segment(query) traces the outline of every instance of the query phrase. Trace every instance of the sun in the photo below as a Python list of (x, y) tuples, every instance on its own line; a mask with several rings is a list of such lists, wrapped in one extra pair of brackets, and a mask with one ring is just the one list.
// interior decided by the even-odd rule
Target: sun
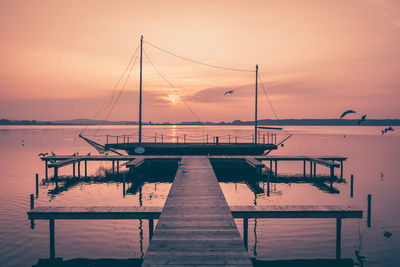
[(172, 95), (169, 95), (169, 100), (171, 104), (176, 104), (176, 97)]

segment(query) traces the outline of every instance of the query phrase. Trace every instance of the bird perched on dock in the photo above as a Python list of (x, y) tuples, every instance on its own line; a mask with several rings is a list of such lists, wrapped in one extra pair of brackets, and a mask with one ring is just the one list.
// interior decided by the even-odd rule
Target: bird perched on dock
[(390, 125), (390, 127), (387, 127), (383, 130), (381, 130), (381, 134), (383, 135), (389, 131), (394, 131), (394, 127), (393, 129)]
[(43, 156), (43, 157), (49, 154), (47, 153), (39, 153), (38, 156)]
[(233, 94), (234, 92), (234, 90), (228, 90), (230, 91), (226, 91), (224, 94), (224, 96), (228, 94)]
[(344, 112), (343, 113), (340, 117), (340, 119), (341, 119), (347, 115), (347, 114), (356, 113), (356, 111), (352, 110), (348, 110)]
[(359, 125), (363, 122), (366, 122), (366, 118), (367, 114), (366, 114), (362, 116), (360, 120), (358, 120), (357, 125)]
[(88, 156), (92, 155), (91, 154), (90, 151), (87, 155)]
[(56, 156), (56, 155), (52, 150), (51, 152), (52, 156)]

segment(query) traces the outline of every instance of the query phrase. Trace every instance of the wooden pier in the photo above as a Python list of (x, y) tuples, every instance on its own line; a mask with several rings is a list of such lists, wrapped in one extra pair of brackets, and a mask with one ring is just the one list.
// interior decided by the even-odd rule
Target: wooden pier
[(142, 266), (191, 265), (229, 265), (252, 266), (252, 265), (228, 206), (210, 163), (207, 157), (183, 157), (173, 183), (150, 244), (144, 259)]

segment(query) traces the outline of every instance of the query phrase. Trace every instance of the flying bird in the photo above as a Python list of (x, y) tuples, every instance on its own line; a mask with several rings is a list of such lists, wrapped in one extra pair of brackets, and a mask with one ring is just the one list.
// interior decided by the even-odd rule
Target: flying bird
[(39, 153), (38, 156), (43, 156), (43, 157), (49, 154), (47, 153)]
[(394, 131), (394, 128), (390, 126), (391, 127), (387, 127), (383, 130), (381, 130), (381, 134), (383, 135), (389, 131)]
[(340, 117), (340, 119), (341, 119), (347, 115), (347, 114), (356, 113), (356, 111), (352, 110), (348, 110), (344, 112), (343, 113)]
[(234, 90), (228, 90), (230, 91), (226, 91), (224, 94), (224, 96), (228, 94), (233, 94), (234, 92)]
[(366, 114), (362, 116), (360, 120), (358, 120), (357, 125), (359, 125), (363, 122), (366, 122), (366, 118), (367, 114)]

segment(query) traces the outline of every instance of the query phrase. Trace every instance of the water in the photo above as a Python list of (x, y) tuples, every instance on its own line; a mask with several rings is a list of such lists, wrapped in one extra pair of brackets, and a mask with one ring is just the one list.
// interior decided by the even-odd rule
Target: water
[[(379, 127), (295, 127), (289, 126), (285, 129), (296, 135), (272, 154), (293, 155), (335, 155), (349, 157), (344, 166), (344, 177), (348, 183), (335, 183), (334, 187), (339, 190), (340, 194), (330, 194), (309, 183), (279, 183), (271, 185), (271, 193), (269, 197), (264, 193), (255, 195), (244, 182), (220, 182), (222, 188), (229, 205), (238, 205), (302, 205), (347, 204), (366, 211), (367, 194), (372, 194), (372, 228), (366, 226), (366, 212), (363, 219), (344, 219), (342, 226), (342, 257), (357, 259), (354, 253), (356, 249), (365, 257), (365, 266), (399, 266), (400, 259), (400, 208), (398, 204), (400, 153), (400, 136), (398, 130), (381, 137)], [(28, 266), (36, 263), (39, 258), (49, 258), (49, 237), (47, 221), (36, 221), (33, 230), (25, 212), (29, 209), (29, 195), (35, 191), (35, 173), (39, 173), (40, 179), (44, 178), (44, 164), (38, 159), (38, 153), (54, 151), (58, 154), (72, 154), (78, 151), (82, 155), (97, 152), (76, 136), (82, 128), (77, 126), (1, 126), (0, 131), (0, 266)], [(148, 247), (148, 221), (128, 220), (80, 221), (56, 221), (56, 256), (66, 259), (75, 258), (141, 258)], [(249, 255), (258, 259), (335, 258), (335, 219), (249, 219)], [(41, 185), (39, 195), (34, 205), (69, 205), (73, 206), (96, 205), (163, 205), (171, 185), (166, 178), (155, 182), (146, 182), (136, 193), (123, 196), (122, 185), (118, 179), (106, 182), (80, 183), (57, 195), (48, 194), (54, 185)], [(166, 135), (164, 141), (177, 139), (173, 136), (196, 135), (198, 139), (203, 139), (203, 128), (199, 126), (146, 126), (144, 130), (147, 139), (154, 139), (154, 133)], [(219, 136), (237, 135), (251, 139), (252, 129), (248, 127), (211, 126), (204, 129), (204, 135)], [(302, 174), (302, 163), (278, 163), (279, 173), (292, 174)], [(103, 133), (114, 135), (137, 132), (135, 126), (106, 126)], [(100, 163), (88, 162), (88, 174), (93, 175), (111, 167), (111, 163)], [(355, 174), (354, 198), (350, 198), (349, 185), (350, 174)], [(72, 167), (68, 166), (60, 169), (60, 175), (71, 175)], [(328, 168), (317, 167), (317, 174), (328, 174)], [(236, 220), (238, 228), (242, 235), (242, 220)], [(389, 239), (383, 235), (383, 231), (390, 231), (392, 235)], [(105, 137), (98, 136), (96, 140), (103, 142)], [(86, 133), (95, 132), (90, 127)], [(260, 183), (260, 187), (267, 186)]]

